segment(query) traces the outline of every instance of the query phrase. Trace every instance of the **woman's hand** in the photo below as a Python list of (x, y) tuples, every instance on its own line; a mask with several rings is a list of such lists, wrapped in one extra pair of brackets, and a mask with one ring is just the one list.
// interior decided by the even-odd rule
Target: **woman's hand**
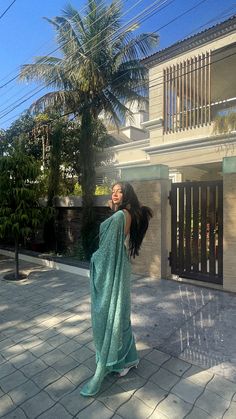
[(117, 208), (115, 207), (117, 207), (113, 202), (112, 200), (109, 200), (107, 204), (108, 204), (108, 205), (112, 211), (116, 211)]

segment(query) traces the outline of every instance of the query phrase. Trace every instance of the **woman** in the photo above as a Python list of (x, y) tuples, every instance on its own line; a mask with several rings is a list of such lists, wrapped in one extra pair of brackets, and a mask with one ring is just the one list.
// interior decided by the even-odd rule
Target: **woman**
[(132, 368), (138, 366), (138, 358), (130, 321), (130, 281), (131, 269), (130, 258), (138, 255), (140, 247), (148, 227), (149, 221), (152, 216), (151, 208), (141, 206), (132, 186), (126, 182), (119, 182), (112, 187), (112, 207), (115, 213), (100, 225), (99, 242), (99, 249), (92, 255), (90, 272), (91, 288), (91, 315), (94, 341), (96, 350), (96, 358), (97, 366), (95, 374), (83, 387), (80, 393), (84, 396), (93, 396), (98, 392), (105, 376), (114, 371), (123, 377)]

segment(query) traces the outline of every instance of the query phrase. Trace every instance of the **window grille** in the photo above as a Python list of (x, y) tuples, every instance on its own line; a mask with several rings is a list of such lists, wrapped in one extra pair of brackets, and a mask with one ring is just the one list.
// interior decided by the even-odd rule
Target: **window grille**
[(182, 62), (171, 66), (164, 69), (164, 132), (169, 133), (210, 124), (211, 118), (211, 111), (210, 107), (211, 99), (211, 82), (210, 75), (211, 53), (207, 52), (186, 60)]

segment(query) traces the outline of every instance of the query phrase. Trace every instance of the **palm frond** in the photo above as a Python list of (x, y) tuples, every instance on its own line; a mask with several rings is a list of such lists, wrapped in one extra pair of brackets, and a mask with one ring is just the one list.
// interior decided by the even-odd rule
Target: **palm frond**
[(63, 12), (63, 16), (69, 21), (70, 21), (74, 28), (77, 33), (85, 34), (85, 30), (82, 18), (81, 17), (77, 10), (70, 4), (68, 3), (62, 11)]

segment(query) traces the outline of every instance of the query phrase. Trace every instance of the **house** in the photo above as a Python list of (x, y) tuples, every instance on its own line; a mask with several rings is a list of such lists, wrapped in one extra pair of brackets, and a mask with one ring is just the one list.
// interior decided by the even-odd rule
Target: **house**
[(125, 126), (120, 130), (119, 137), (127, 139), (109, 149), (113, 157), (109, 162), (110, 170), (113, 166), (113, 174), (119, 174), (121, 169), (137, 165), (164, 164), (169, 166), (170, 178), (174, 181), (186, 181), (220, 179), (222, 170), (222, 159), (226, 156), (236, 155), (236, 83), (235, 79), (236, 59), (236, 15), (210, 28), (178, 42), (144, 59), (143, 63), (149, 68), (149, 112), (135, 109), (134, 120), (130, 122), (126, 121)]
[[(236, 185), (236, 82), (235, 78), (236, 60), (236, 15), (226, 20), (157, 52), (143, 60), (149, 71), (149, 109), (143, 120), (139, 119), (138, 131), (126, 125), (121, 131), (128, 139), (124, 142), (109, 148), (110, 160), (104, 171), (119, 175), (124, 179), (133, 181), (145, 203), (152, 207), (156, 216), (143, 247), (142, 254), (135, 265), (137, 272), (147, 272), (157, 277), (177, 277), (217, 284), (228, 290), (236, 291)], [(167, 197), (171, 205), (167, 206)], [(126, 135), (132, 132), (132, 136)]]

